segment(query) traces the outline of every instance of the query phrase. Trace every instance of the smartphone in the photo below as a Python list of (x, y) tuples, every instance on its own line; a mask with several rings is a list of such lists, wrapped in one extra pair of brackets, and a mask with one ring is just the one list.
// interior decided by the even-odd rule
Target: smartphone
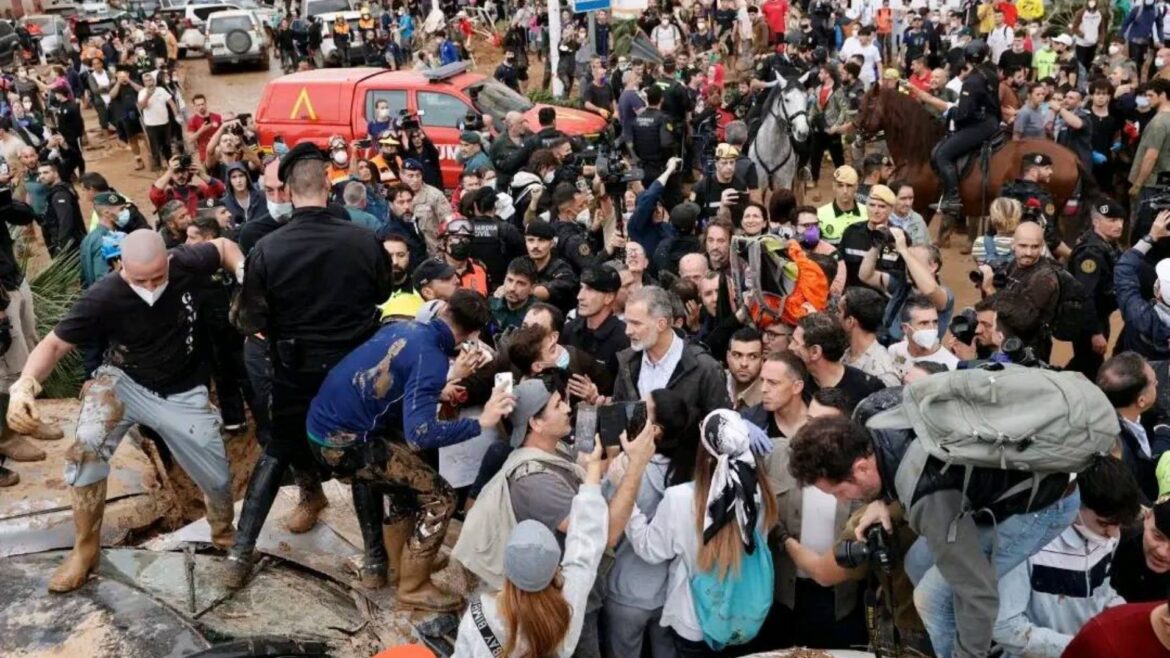
[(626, 403), (626, 411), (627, 424), (626, 428), (628, 440), (632, 440), (644, 430), (648, 419), (646, 402), (642, 401)]
[(514, 384), (512, 372), (508, 371), (495, 374), (494, 385), (494, 389), (503, 389), (508, 394), (512, 394)]
[(616, 403), (601, 406), (597, 408), (597, 420), (598, 432), (603, 444), (607, 448), (621, 446), (620, 436), (627, 428), (627, 421), (625, 403)]
[(592, 453), (595, 447), (595, 438), (597, 433), (598, 417), (598, 408), (590, 405), (580, 405), (577, 410), (576, 426), (574, 435), (577, 451), (583, 453)]

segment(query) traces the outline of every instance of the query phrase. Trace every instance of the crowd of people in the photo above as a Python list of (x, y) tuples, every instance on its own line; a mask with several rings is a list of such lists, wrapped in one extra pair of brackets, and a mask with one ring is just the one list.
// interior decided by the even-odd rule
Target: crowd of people
[[(613, 126), (602, 146), (562, 131), (550, 106), (531, 127), (521, 113), (467, 118), (458, 141), (459, 186), (444, 190), (439, 151), (416, 116), (373, 103), (365, 134), (261, 145), (251, 114), (219, 112), (205, 95), (183, 89), (174, 25), (152, 16), (91, 37), (77, 24), (64, 62), (19, 66), (0, 80), (0, 219), (0, 343), (5, 400), (0, 488), (19, 483), (21, 463), (46, 459), (38, 444), (66, 434), (41, 420), (37, 401), (44, 380), (71, 350), (81, 350), (87, 380), (64, 474), (73, 500), (75, 547), (49, 580), (53, 593), (82, 588), (99, 560), (109, 461), (131, 426), (159, 444), (199, 487), (228, 588), (248, 583), (265, 522), (308, 533), (328, 503), (322, 481), (348, 482), (364, 544), (355, 584), (369, 590), (395, 585), (398, 607), (461, 615), (455, 656), (724, 656), (788, 648), (864, 648), (894, 656), (1170, 656), (1170, 410), (1160, 389), (1170, 385), (1170, 25), (1165, 2), (1105, 6), (1089, 0), (1057, 24), (1039, 0), (963, 3), (730, 0), (652, 4), (634, 23), (658, 59), (620, 54), (610, 16), (563, 15), (557, 40), (539, 6), (518, 0), (486, 10), (502, 29), (495, 78), (520, 92), (551, 84)], [(1057, 212), (1050, 150), (1027, 151), (964, 250), (948, 250), (940, 217), (962, 213), (959, 159), (1002, 132), (1007, 140), (1047, 140), (1070, 151), (1082, 178), (1076, 215)], [(429, 32), (419, 3), (387, 2), (360, 10), (367, 65), (426, 68), (465, 59), (475, 30), (460, 3), (437, 2), (445, 21)], [(896, 162), (882, 139), (858, 128), (862, 103), (885, 92), (914, 99), (949, 129), (933, 159), (943, 189), (928, 213), (909, 171), (930, 163)], [(748, 155), (775, 88), (805, 91), (810, 140), (794, 145), (802, 175), (795, 189), (775, 189)], [(36, 225), (51, 257), (79, 254), (82, 296), (50, 333), (38, 338), (31, 291), (15, 251)], [(332, 38), (349, 65), (350, 26), (323, 24), (285, 6), (270, 27), (286, 69), (315, 67), (323, 38)], [(98, 137), (119, 140), (154, 180), (140, 203), (86, 163), (86, 151)], [(252, 429), (262, 448), (236, 518), (226, 445)], [(467, 599), (431, 578), (453, 564), (478, 583)], [(479, 468), (452, 481), (439, 455), (473, 449)], [(268, 518), (279, 488), (293, 481), (300, 500), (283, 520)], [(831, 200), (806, 205), (828, 167)], [(453, 518), (463, 524), (449, 556), (443, 545)], [(101, 129), (86, 131), (83, 108), (94, 110)], [(944, 258), (970, 277), (943, 278)]]

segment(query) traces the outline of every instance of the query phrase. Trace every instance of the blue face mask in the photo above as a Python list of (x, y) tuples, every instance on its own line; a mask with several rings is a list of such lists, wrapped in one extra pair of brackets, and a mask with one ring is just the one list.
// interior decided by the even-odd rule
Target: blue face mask
[(123, 228), (129, 223), (131, 215), (129, 208), (123, 208), (118, 214), (116, 220), (116, 224), (119, 228)]
[(289, 149), (287, 145), (282, 142), (274, 142), (273, 147), (273, 151), (278, 157), (282, 157), (288, 153)]
[(556, 361), (556, 367), (562, 369), (568, 369), (570, 364), (570, 356), (568, 351), (562, 347)]

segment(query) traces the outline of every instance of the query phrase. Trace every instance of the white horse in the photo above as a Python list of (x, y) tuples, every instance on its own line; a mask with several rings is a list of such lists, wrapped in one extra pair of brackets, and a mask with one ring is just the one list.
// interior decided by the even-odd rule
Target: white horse
[(797, 170), (797, 155), (794, 149), (794, 142), (804, 142), (810, 136), (810, 127), (807, 115), (808, 97), (802, 84), (795, 78), (781, 77), (777, 85), (770, 91), (765, 103), (764, 116), (749, 149), (749, 158), (755, 163), (762, 186), (769, 190), (791, 189)]

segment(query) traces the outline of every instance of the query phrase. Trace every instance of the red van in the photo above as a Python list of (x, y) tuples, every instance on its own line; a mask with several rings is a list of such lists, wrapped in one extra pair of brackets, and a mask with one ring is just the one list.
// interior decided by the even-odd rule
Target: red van
[[(522, 112), (534, 132), (539, 130), (537, 115), (541, 107), (494, 79), (468, 71), (468, 63), (461, 62), (427, 71), (389, 71), (377, 68), (324, 69), (294, 73), (267, 83), (255, 115), (255, 121), (262, 149), (271, 150), (274, 136), (280, 135), (289, 146), (308, 140), (325, 147), (330, 136), (337, 134), (349, 141), (366, 138), (368, 116), (372, 118), (375, 101), (388, 100), (393, 117), (404, 109), (419, 113), (423, 129), (439, 150), (444, 184), (448, 188), (456, 188), (462, 167), (455, 159), (459, 144), (460, 124), (470, 111), (492, 116), (497, 125), (502, 126), (505, 113), (513, 111)], [(605, 125), (604, 118), (586, 111), (554, 106), (557, 113), (556, 126), (566, 134), (583, 136), (587, 140), (598, 138)]]

